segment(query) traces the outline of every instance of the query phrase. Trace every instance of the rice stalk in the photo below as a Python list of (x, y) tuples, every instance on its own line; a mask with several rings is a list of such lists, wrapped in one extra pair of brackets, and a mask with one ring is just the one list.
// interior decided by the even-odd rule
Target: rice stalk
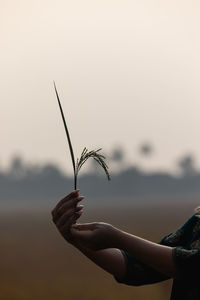
[(80, 159), (77, 159), (76, 170), (76, 174), (77, 176), (81, 168), (84, 164), (89, 158), (93, 158), (104, 170), (107, 176), (108, 181), (109, 180), (111, 179), (110, 176), (108, 169), (108, 167), (105, 161), (106, 157), (101, 154), (98, 152), (102, 150), (102, 148), (101, 148), (97, 150), (87, 151), (89, 150), (85, 147), (82, 152)]
[(104, 170), (107, 176), (107, 179), (110, 180), (110, 175), (108, 171), (108, 167), (106, 163), (105, 162), (106, 157), (98, 152), (102, 150), (100, 147), (100, 149), (88, 151), (89, 150), (85, 147), (82, 152), (79, 160), (78, 158), (76, 164), (75, 161), (73, 149), (69, 133), (65, 119), (64, 113), (62, 107), (57, 90), (55, 82), (54, 83), (54, 87), (57, 99), (61, 114), (65, 130), (67, 138), (71, 156), (74, 174), (74, 188), (76, 191), (77, 187), (77, 182), (78, 174), (80, 170), (85, 163), (89, 158), (93, 158)]

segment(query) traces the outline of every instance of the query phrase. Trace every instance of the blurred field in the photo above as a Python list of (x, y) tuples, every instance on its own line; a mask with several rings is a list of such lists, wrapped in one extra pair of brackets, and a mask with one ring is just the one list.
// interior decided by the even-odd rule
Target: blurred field
[[(51, 221), (50, 212), (47, 210), (42, 212), (1, 212), (0, 217), (0, 251), (1, 255), (0, 264), (0, 300), (43, 300), (47, 299), (72, 300), (78, 299), (85, 300), (98, 300), (102, 299), (106, 300), (135, 299), (141, 300), (150, 299), (158, 300), (163, 299), (169, 299), (171, 288), (171, 280), (158, 284), (139, 287), (131, 287), (119, 284), (111, 276), (96, 266), (71, 246), (66, 243), (62, 237), (58, 234), (54, 225)], [(139, 236), (155, 241), (159, 241), (162, 236), (174, 230), (180, 225), (192, 214), (196, 204), (189, 204), (183, 207), (170, 204), (159, 205), (155, 203), (154, 205), (137, 205), (130, 207), (123, 208), (119, 206), (114, 208), (104, 207), (100, 209), (86, 209), (85, 216), (81, 218), (81, 221), (102, 221), (109, 222), (121, 228)]]

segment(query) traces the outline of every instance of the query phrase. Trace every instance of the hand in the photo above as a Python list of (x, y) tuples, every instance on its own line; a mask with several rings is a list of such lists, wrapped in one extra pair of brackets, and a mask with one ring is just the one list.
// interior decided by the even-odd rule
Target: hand
[(118, 229), (109, 224), (101, 222), (99, 223), (94, 223), (76, 224), (71, 226), (71, 235), (74, 241), (78, 244), (84, 245), (87, 248), (93, 250), (100, 250), (108, 248), (114, 248), (115, 246), (115, 240)]
[(82, 205), (78, 206), (77, 205), (80, 201), (84, 199), (84, 197), (80, 197), (79, 194), (79, 190), (75, 190), (60, 201), (52, 211), (52, 218), (54, 223), (61, 234), (69, 243), (73, 243), (73, 239), (71, 235), (70, 227), (74, 224), (75, 224), (77, 219), (80, 218), (81, 215), (83, 211), (83, 207)]

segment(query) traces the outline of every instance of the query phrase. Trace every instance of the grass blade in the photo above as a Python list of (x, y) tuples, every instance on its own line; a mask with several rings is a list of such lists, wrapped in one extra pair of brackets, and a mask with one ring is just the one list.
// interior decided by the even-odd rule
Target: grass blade
[(72, 161), (74, 173), (74, 189), (76, 189), (76, 168), (74, 154), (72, 145), (68, 129), (66, 123), (65, 118), (61, 104), (57, 90), (55, 82), (54, 83), (54, 87), (58, 102), (62, 118), (66, 134), (69, 146), (69, 147)]

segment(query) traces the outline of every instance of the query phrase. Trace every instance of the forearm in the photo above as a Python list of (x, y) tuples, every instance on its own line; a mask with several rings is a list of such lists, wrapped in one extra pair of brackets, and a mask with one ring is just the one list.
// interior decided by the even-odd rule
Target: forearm
[(170, 277), (174, 278), (178, 278), (178, 272), (172, 257), (172, 249), (174, 248), (155, 243), (141, 238), (117, 229), (116, 231), (114, 244), (119, 248), (128, 252), (141, 262)]
[(80, 251), (88, 258), (97, 265), (109, 273), (117, 277), (118, 278), (122, 278), (125, 276), (126, 270), (126, 264), (123, 255), (119, 249), (113, 248), (106, 249), (97, 251), (91, 250), (80, 245), (76, 244), (75, 247)]

